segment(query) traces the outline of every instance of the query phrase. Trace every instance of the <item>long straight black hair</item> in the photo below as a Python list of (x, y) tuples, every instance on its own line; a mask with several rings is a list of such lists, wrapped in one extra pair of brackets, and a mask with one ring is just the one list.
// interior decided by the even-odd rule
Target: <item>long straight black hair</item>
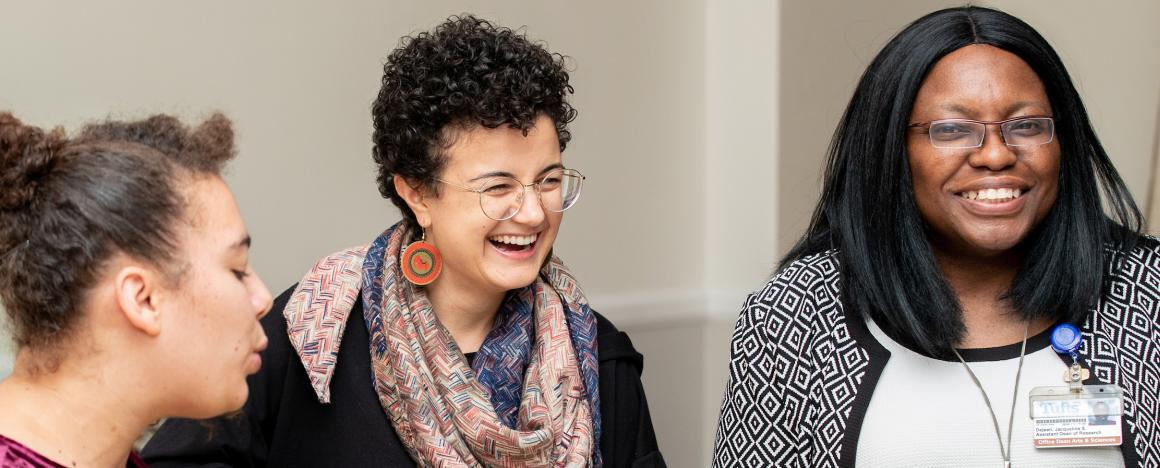
[(906, 142), (908, 120), (918, 91), (932, 67), (947, 54), (971, 44), (987, 44), (1014, 54), (1027, 63), (1041, 79), (1055, 115), (1056, 133), (1061, 150), (1058, 197), (1049, 214), (1020, 245), (1026, 255), (1006, 296), (1025, 318), (1049, 317), (1072, 322), (1081, 321), (1103, 291), (1106, 263), (1105, 248), (1131, 249), (1141, 238), (1142, 215), (1097, 138), (1076, 89), (1056, 52), (1031, 26), (1007, 13), (971, 6), (936, 11), (915, 21), (890, 40), (864, 72), (829, 147), (823, 192), (807, 231), (780, 263), (779, 269), (804, 256), (835, 248), (840, 262), (841, 290), (845, 307), (872, 318), (890, 337), (931, 355), (945, 357), (965, 333), (960, 304), (938, 266), (914, 198)]

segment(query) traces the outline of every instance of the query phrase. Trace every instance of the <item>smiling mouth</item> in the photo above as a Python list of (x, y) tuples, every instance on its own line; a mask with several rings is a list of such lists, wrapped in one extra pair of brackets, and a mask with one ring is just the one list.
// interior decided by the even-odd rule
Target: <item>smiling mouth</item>
[(489, 242), (498, 249), (505, 252), (524, 252), (533, 249), (538, 238), (538, 234), (531, 234), (533, 235), (519, 236), (504, 235), (498, 236), (493, 236), (489, 238)]
[(968, 191), (957, 193), (958, 196), (974, 201), (985, 203), (995, 203), (995, 204), (1007, 202), (1018, 198), (1026, 192), (1019, 188), (990, 188), (976, 191)]

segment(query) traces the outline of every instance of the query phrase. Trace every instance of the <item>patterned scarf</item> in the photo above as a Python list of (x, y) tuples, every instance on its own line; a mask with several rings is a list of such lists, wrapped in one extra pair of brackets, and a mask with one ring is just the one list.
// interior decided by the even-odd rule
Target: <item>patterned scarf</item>
[(413, 459), (423, 466), (498, 466), (509, 467), (601, 465), (599, 447), (600, 421), (595, 317), (574, 278), (557, 258), (553, 257), (530, 286), (509, 293), (493, 327), (470, 366), (434, 313), (423, 288), (414, 287), (401, 276), (398, 259), (406, 233), (396, 225), (383, 233), (370, 246), (363, 261), (361, 293), (370, 340), (374, 384), (382, 406)]

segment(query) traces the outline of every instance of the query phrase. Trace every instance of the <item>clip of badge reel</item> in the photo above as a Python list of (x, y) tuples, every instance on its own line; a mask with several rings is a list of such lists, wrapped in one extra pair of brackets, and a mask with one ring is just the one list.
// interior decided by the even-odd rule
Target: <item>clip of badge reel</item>
[(1055, 448), (1118, 445), (1122, 444), (1122, 427), (1120, 423), (1122, 412), (1122, 392), (1116, 385), (1083, 385), (1084, 380), (1090, 378), (1090, 372), (1080, 365), (1078, 352), (1083, 336), (1074, 325), (1064, 323), (1055, 327), (1051, 334), (1051, 345), (1056, 352), (1070, 357), (1071, 363), (1062, 377), (1067, 386), (1054, 386), (1036, 387), (1030, 391), (1029, 407), (1033, 424), (1034, 445), (1038, 448)]

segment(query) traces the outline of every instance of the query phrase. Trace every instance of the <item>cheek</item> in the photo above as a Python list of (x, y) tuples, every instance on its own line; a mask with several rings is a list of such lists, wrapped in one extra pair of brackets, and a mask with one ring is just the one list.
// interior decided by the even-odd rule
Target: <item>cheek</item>
[(212, 329), (213, 335), (205, 337), (209, 340), (216, 341), (216, 337), (222, 337), (221, 346), (227, 348), (222, 350), (227, 352), (233, 349), (237, 342), (244, 341), (244, 337), (252, 332), (252, 328), (256, 326), (256, 315), (253, 309), (251, 290), (246, 285), (236, 279), (230, 271), (218, 278), (215, 285), (211, 288), (204, 289), (204, 291), (215, 291), (205, 295), (205, 301), (200, 315), (204, 317), (206, 328)]
[(439, 237), (449, 240), (484, 235), (498, 223), (486, 217), (480, 207), (478, 199), (474, 194), (459, 195), (453, 200), (450, 194), (444, 194), (439, 203), (431, 207), (432, 226), (427, 229), (430, 237), (432, 229), (438, 230)]
[(913, 153), (909, 160), (909, 167), (911, 174), (911, 179), (916, 196), (926, 195), (939, 195), (943, 194), (948, 183), (954, 178), (955, 174), (961, 167), (961, 158), (941, 154), (923, 153)]
[(547, 212), (547, 217), (549, 225), (547, 232), (550, 235), (554, 237), (558, 232), (562, 224), (563, 218), (563, 212), (557, 213)]
[(948, 207), (944, 204), (950, 200), (943, 189), (954, 174), (954, 168), (943, 164), (935, 154), (925, 154), (920, 151), (911, 153), (909, 165), (914, 202), (923, 221), (937, 229), (946, 229), (951, 219), (947, 217)]
[(1036, 172), (1039, 173), (1040, 185), (1043, 189), (1043, 197), (1039, 211), (1039, 219), (1043, 219), (1054, 205), (1058, 197), (1059, 188), (1060, 166), (1060, 159), (1058, 147), (1055, 147), (1053, 152), (1042, 160)]
[(935, 191), (935, 186), (929, 165), (915, 162), (920, 156), (912, 156), (909, 166), (911, 177), (912, 192), (917, 205), (922, 208), (930, 205), (931, 200), (931, 196)]

